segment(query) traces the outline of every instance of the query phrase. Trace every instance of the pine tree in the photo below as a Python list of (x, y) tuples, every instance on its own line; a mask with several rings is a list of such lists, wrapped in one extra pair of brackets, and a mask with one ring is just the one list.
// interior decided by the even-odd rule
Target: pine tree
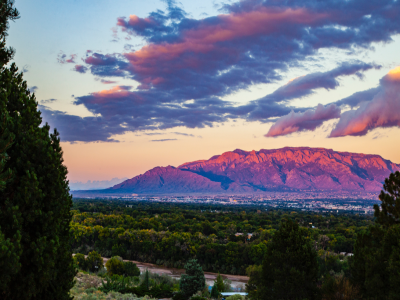
[(262, 273), (260, 283), (252, 297), (258, 299), (297, 299), (301, 300), (306, 299), (312, 300), (318, 297), (317, 279), (318, 275), (318, 270), (317, 255), (308, 237), (307, 230), (299, 227), (297, 223), (289, 219), (282, 221), (279, 229), (274, 235), (268, 246), (262, 267)]
[(386, 227), (396, 224), (400, 224), (400, 172), (396, 171), (395, 173), (391, 173), (388, 178), (386, 178), (384, 183), (383, 188), (379, 196), (381, 203), (381, 208), (376, 204), (374, 205), (376, 221), (377, 223)]
[(214, 286), (215, 284), (219, 293), (224, 292), (224, 282), (222, 277), (218, 271), (218, 274), (214, 283)]
[(0, 0), (0, 110), (1, 117), (7, 116), (6, 129), (13, 142), (6, 151), (9, 158), (3, 168), (12, 172), (12, 177), (0, 192), (0, 299), (70, 299), (69, 292), (72, 286), (75, 273), (69, 241), (70, 237), (69, 226), (72, 217), (70, 210), (72, 203), (66, 178), (67, 170), (63, 163), (59, 134), (55, 129), (52, 135), (48, 125), (41, 126), (42, 120), (37, 108), (35, 96), (28, 91), (27, 85), (14, 63), (9, 68), (5, 67), (14, 53), (13, 49), (5, 47), (5, 39), (7, 35), (8, 21), (18, 19), (18, 11), (14, 8), (12, 0)]
[(218, 299), (220, 294), (216, 285), (216, 284), (215, 282), (211, 290), (211, 295), (210, 295), (212, 299)]
[(186, 274), (181, 275), (180, 284), (180, 290), (185, 297), (189, 298), (197, 292), (203, 290), (205, 286), (205, 280), (204, 273), (201, 266), (198, 264), (196, 259), (191, 259), (186, 263), (185, 268)]

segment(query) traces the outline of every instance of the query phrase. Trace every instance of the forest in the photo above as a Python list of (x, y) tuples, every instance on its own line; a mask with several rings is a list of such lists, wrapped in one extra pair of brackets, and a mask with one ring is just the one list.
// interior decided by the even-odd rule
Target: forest
[[(297, 222), (306, 232), (319, 254), (321, 277), (325, 269), (334, 269), (338, 272), (348, 269), (347, 261), (337, 254), (343, 252), (352, 253), (357, 234), (373, 223), (373, 216), (349, 214), (320, 214), (311, 212), (276, 210), (253, 206), (226, 206), (122, 201), (110, 200), (95, 200), (75, 199), (73, 205), (73, 216), (71, 224), (71, 244), (74, 253), (88, 254), (93, 249), (105, 257), (118, 256), (126, 259), (152, 263), (167, 267), (182, 268), (188, 259), (195, 258), (200, 263), (204, 271), (217, 272), (229, 274), (245, 275), (249, 266), (261, 265), (270, 239), (279, 227), (282, 219), (290, 219)], [(326, 267), (327, 263), (335, 266)]]

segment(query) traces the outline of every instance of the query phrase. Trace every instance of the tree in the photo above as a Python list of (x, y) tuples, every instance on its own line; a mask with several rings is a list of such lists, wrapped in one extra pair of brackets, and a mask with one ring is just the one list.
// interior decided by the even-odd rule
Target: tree
[(180, 290), (185, 297), (188, 298), (195, 294), (198, 290), (203, 290), (205, 286), (205, 280), (204, 273), (201, 266), (198, 264), (196, 259), (191, 259), (186, 263), (185, 268), (186, 274), (181, 275), (180, 284)]
[(124, 275), (127, 276), (131, 276), (131, 277), (135, 276), (139, 276), (140, 274), (140, 270), (137, 266), (137, 265), (131, 262), (125, 262), (124, 265)]
[(213, 286), (212, 285), (211, 294), (211, 298), (216, 299), (218, 299), (220, 295), (219, 290), (218, 292), (218, 288), (215, 282)]
[(149, 272), (146, 268), (146, 270), (144, 274), (144, 278), (142, 284), (141, 282), (141, 286), (144, 290), (148, 291), (150, 288)]
[(376, 223), (388, 227), (392, 225), (400, 223), (400, 172), (396, 171), (395, 173), (391, 173), (388, 178), (386, 178), (384, 183), (383, 188), (379, 196), (381, 203), (381, 209), (376, 203), (374, 206), (375, 211)]
[(0, 191), (4, 190), (6, 183), (10, 180), (11, 176), (11, 169), (5, 170), (5, 165), (8, 159), (7, 151), (11, 145), (13, 140), (13, 136), (9, 132), (7, 129), (7, 124), (9, 121), (8, 113), (5, 109), (1, 109), (2, 114), (0, 116)]
[(85, 257), (86, 256), (80, 253), (76, 253), (78, 254), (74, 255), (74, 262), (78, 269), (86, 271), (88, 268), (87, 262)]
[(115, 275), (123, 275), (124, 273), (124, 263), (121, 257), (115, 256), (114, 256), (107, 261), (105, 265), (107, 270), (107, 272), (110, 276)]
[(62, 153), (58, 131), (50, 135), (50, 127), (46, 124), (42, 126), (42, 121), (35, 97), (27, 88), (22, 73), (18, 73), (18, 69), (13, 63), (9, 68), (5, 66), (12, 57), (14, 50), (10, 48), (5, 48), (5, 39), (7, 35), (8, 21), (18, 19), (18, 11), (14, 8), (12, 0), (0, 0), (0, 117), (8, 115), (6, 125), (7, 132), (13, 137), (13, 142), (6, 151), (9, 158), (4, 166), (4, 170), (10, 170), (12, 177), (0, 192), (0, 245), (2, 250), (0, 254), (0, 299), (70, 299), (69, 292), (72, 286), (75, 273), (70, 245), (69, 225), (72, 217), (70, 210), (73, 200), (69, 194), (66, 168), (63, 164)]
[(214, 285), (216, 286), (219, 293), (224, 292), (224, 282), (222, 277), (218, 271), (218, 274), (215, 281), (214, 280)]
[(289, 219), (282, 221), (279, 229), (273, 236), (271, 241), (268, 245), (267, 252), (262, 265), (262, 273), (260, 283), (256, 288), (252, 298), (263, 299), (317, 299), (318, 295), (317, 281), (318, 271), (317, 255), (309, 239), (307, 229), (299, 227), (297, 223)]
[(103, 259), (99, 253), (95, 251), (93, 251), (89, 253), (86, 259), (86, 263), (88, 270), (92, 272), (96, 272), (100, 270), (100, 269), (104, 267), (103, 260)]
[(381, 207), (374, 205), (376, 221), (375, 219), (376, 224), (370, 227), (365, 231), (358, 235), (355, 245), (354, 256), (351, 265), (352, 282), (359, 287), (363, 298), (368, 299), (399, 299), (400, 291), (399, 269), (400, 261), (400, 172), (393, 173), (386, 179), (379, 197), (381, 201)]

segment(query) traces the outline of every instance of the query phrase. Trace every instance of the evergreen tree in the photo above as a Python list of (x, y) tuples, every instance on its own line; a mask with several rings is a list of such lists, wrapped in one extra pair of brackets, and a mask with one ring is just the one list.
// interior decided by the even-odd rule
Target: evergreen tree
[[(67, 170), (63, 163), (60, 141), (56, 129), (53, 134), (49, 134), (50, 127), (46, 124), (41, 126), (42, 120), (38, 111), (35, 96), (30, 93), (25, 82), (14, 63), (8, 69), (6, 65), (12, 57), (14, 50), (10, 48), (5, 48), (5, 43), (9, 21), (19, 18), (12, 0), (0, 0), (0, 115), (5, 125), (2, 138), (9, 147), (2, 155), (5, 170), (10, 170), (12, 177), (0, 192), (0, 299), (70, 299), (69, 292), (72, 286), (75, 273), (69, 242), (70, 241), (69, 224), (71, 220), (70, 210), (72, 203), (66, 178)], [(13, 143), (9, 144), (10, 140), (4, 136), (13, 137)], [(5, 162), (6, 153), (9, 159)]]
[(301, 300), (306, 299), (312, 300), (318, 298), (317, 278), (318, 274), (318, 270), (317, 255), (309, 239), (306, 228), (300, 228), (297, 223), (289, 219), (282, 221), (280, 228), (274, 235), (268, 246), (262, 267), (262, 274), (259, 286), (258, 285), (252, 298), (259, 299), (271, 299), (275, 300), (288, 299), (297, 299)]
[(224, 282), (222, 277), (218, 271), (218, 274), (214, 283), (214, 284), (217, 288), (218, 292), (224, 292)]
[(379, 197), (382, 206), (374, 205), (376, 221), (376, 224), (357, 236), (357, 238), (354, 249), (354, 256), (351, 265), (352, 282), (359, 287), (364, 299), (400, 299), (400, 273), (399, 269), (400, 263), (400, 172), (393, 173), (386, 179)]
[(150, 289), (149, 270), (148, 272), (147, 268), (144, 274), (144, 278), (142, 284), (141, 282), (141, 287), (147, 291)]
[(400, 172), (396, 171), (395, 173), (391, 173), (388, 178), (386, 178), (384, 183), (383, 188), (379, 196), (381, 203), (380, 207), (376, 204), (374, 205), (376, 221), (377, 223), (386, 227), (396, 224), (400, 224)]
[(206, 284), (205, 281), (204, 273), (201, 266), (198, 264), (196, 259), (191, 259), (186, 263), (185, 268), (186, 274), (181, 275), (180, 284), (180, 290), (185, 297), (188, 298), (195, 294), (198, 291), (203, 290)]
[(139, 276), (140, 274), (140, 270), (135, 263), (129, 262), (125, 262), (124, 265), (124, 275), (127, 276), (133, 277), (134, 276)]
[(216, 299), (218, 299), (220, 294), (218, 290), (218, 288), (216, 284), (215, 282), (211, 290), (211, 298)]

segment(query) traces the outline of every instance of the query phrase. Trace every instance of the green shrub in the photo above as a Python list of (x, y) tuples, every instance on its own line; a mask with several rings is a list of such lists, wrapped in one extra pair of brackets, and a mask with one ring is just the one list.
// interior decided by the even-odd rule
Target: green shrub
[(107, 273), (111, 276), (116, 275), (123, 275), (125, 271), (124, 264), (121, 257), (115, 256), (113, 257), (107, 261), (105, 265), (107, 269)]
[(226, 298), (226, 300), (244, 300), (245, 298), (244, 296), (237, 294), (233, 295), (232, 295)]
[(103, 259), (100, 254), (95, 251), (93, 251), (89, 253), (86, 259), (86, 266), (89, 271), (93, 272), (97, 272), (104, 267), (103, 260)]
[(140, 274), (140, 269), (134, 263), (130, 262), (125, 262), (124, 265), (124, 275), (127, 276), (131, 276), (131, 277), (135, 276), (139, 276)]
[(87, 269), (87, 263), (84, 255), (80, 253), (78, 253), (74, 255), (73, 260), (74, 258), (74, 263), (75, 265), (78, 269), (86, 271)]

